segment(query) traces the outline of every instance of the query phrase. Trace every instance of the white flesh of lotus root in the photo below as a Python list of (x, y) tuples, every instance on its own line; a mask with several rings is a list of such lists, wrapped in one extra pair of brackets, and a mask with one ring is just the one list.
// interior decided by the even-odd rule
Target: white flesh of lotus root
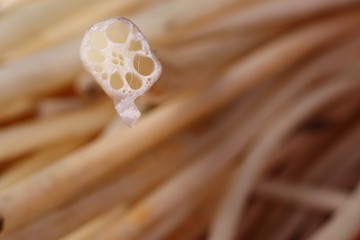
[(112, 18), (93, 25), (85, 34), (80, 47), (80, 56), (85, 67), (94, 77), (96, 81), (103, 89), (114, 101), (116, 110), (120, 116), (130, 128), (134, 125), (141, 114), (134, 103), (135, 99), (144, 94), (157, 80), (160, 76), (162, 70), (160, 62), (157, 56), (151, 49), (147, 40), (135, 24), (125, 18)]

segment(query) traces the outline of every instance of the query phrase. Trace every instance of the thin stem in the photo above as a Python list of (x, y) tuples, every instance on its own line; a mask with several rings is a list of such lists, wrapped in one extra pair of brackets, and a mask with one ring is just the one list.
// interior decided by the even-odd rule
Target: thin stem
[(229, 189), (220, 208), (212, 229), (210, 239), (221, 239), (228, 240), (233, 239), (236, 233), (236, 227), (244, 209), (246, 198), (268, 163), (266, 162), (267, 157), (293, 127), (297, 125), (300, 121), (304, 119), (315, 110), (320, 107), (326, 102), (337, 99), (354, 88), (358, 87), (358, 83), (353, 81), (344, 81), (341, 79), (313, 93), (305, 99), (301, 99), (296, 107), (294, 107), (277, 121), (272, 126), (265, 134), (263, 139), (253, 150), (242, 165), (237, 170), (234, 179)]

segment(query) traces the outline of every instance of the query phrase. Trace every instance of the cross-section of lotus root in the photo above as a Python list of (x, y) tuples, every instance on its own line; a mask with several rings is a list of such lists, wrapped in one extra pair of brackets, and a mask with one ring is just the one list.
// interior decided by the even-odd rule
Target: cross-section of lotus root
[(85, 34), (80, 47), (80, 57), (85, 67), (94, 77), (97, 83), (101, 86), (108, 96), (114, 100), (115, 106), (118, 113), (128, 126), (132, 127), (140, 116), (141, 114), (134, 103), (135, 99), (144, 94), (157, 80), (160, 76), (162, 70), (160, 62), (156, 54), (152, 51), (146, 38), (141, 32), (136, 25), (126, 18), (112, 18), (93, 25)]

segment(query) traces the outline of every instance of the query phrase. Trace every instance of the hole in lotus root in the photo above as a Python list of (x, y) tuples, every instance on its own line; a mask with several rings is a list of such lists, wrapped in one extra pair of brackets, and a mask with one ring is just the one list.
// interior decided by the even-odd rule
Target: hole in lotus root
[(124, 84), (119, 73), (117, 72), (116, 72), (112, 74), (110, 80), (110, 84), (112, 88), (117, 89), (121, 89), (124, 85)]
[(127, 73), (125, 77), (127, 82), (130, 87), (131, 88), (135, 90), (139, 89), (140, 87), (141, 89), (142, 83), (142, 82), (140, 78), (134, 74), (132, 73)]
[(93, 31), (95, 32), (91, 32), (90, 37), (90, 42), (94, 47), (102, 49), (106, 47), (107, 45), (107, 43), (105, 37), (102, 32), (97, 31)]
[(106, 33), (109, 39), (115, 43), (125, 43), (128, 37), (129, 33), (129, 27), (126, 23), (120, 22), (116, 22), (109, 25), (106, 30)]
[(154, 70), (154, 63), (152, 59), (146, 56), (138, 55), (137, 54), (134, 58), (133, 65), (136, 71), (140, 74), (144, 76), (147, 76), (151, 74)]
[(90, 50), (88, 53), (88, 60), (94, 63), (102, 62), (106, 59), (105, 58), (101, 52), (96, 50)]

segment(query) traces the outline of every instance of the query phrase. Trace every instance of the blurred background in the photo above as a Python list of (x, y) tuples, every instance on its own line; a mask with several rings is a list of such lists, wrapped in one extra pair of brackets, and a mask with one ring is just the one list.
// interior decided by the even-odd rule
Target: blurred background
[[(358, 0), (95, 0), (0, 0), (0, 239), (11, 240), (163, 240), (360, 240), (360, 30), (360, 4)], [(126, 17), (137, 25), (159, 57), (163, 68), (162, 75), (149, 91), (135, 102), (143, 114), (133, 128), (128, 128), (117, 115), (112, 101), (82, 66), (79, 55), (81, 38), (93, 24), (113, 17)]]

